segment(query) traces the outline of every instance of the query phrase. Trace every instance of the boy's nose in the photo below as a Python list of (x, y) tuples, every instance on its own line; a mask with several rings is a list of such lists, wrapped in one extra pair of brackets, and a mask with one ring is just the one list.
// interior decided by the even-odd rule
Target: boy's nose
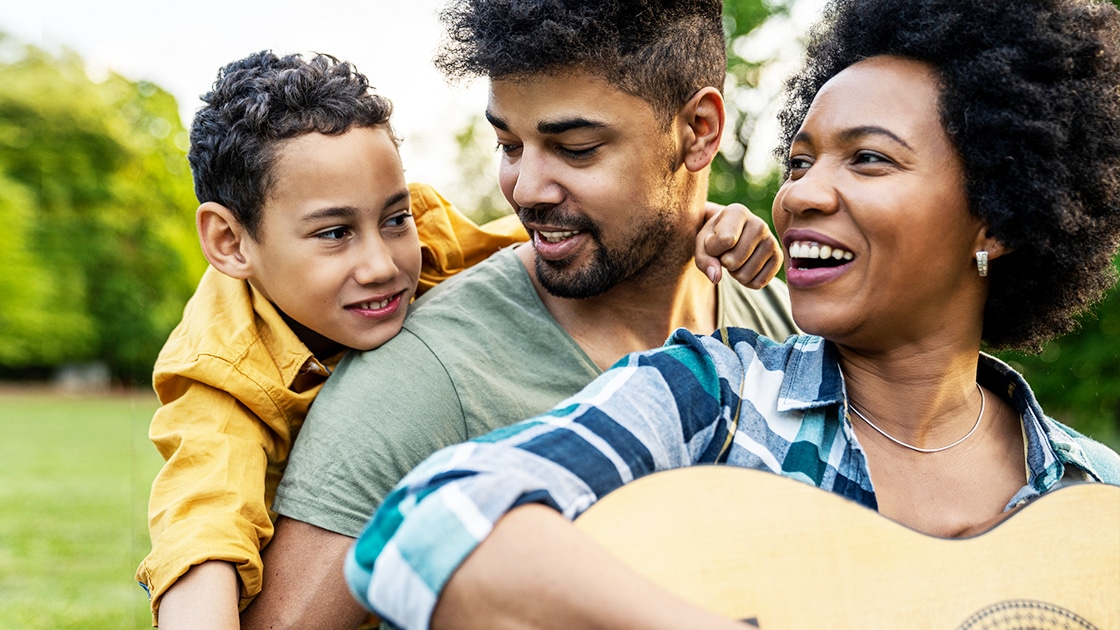
[(362, 284), (377, 284), (390, 281), (397, 276), (398, 270), (390, 250), (380, 238), (372, 238), (367, 241), (367, 246), (362, 248), (359, 254), (359, 258), (356, 262), (354, 272), (355, 280)]

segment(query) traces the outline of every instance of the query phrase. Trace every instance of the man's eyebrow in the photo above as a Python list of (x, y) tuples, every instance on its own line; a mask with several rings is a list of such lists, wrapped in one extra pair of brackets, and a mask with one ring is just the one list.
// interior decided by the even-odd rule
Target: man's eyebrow
[[(543, 121), (537, 124), (537, 131), (542, 134), (549, 135), (558, 135), (574, 129), (595, 129), (607, 127), (605, 123), (580, 117), (575, 117), (554, 121)], [(508, 123), (488, 110), (484, 115), (492, 126), (502, 131), (509, 131)]]
[(488, 122), (494, 127), (502, 131), (508, 131), (510, 126), (503, 120), (487, 110), (484, 115)]
[(605, 123), (595, 121), (580, 117), (573, 117), (575, 118), (564, 119), (556, 121), (543, 121), (537, 124), (537, 128), (540, 133), (548, 135), (558, 135), (574, 129), (596, 129), (606, 127)]

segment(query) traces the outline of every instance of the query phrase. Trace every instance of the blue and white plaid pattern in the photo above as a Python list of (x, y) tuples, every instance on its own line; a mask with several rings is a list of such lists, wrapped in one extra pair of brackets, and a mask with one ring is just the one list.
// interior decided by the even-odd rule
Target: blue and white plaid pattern
[[(795, 336), (780, 344), (747, 330), (731, 329), (727, 346), (717, 336), (699, 337), (680, 329), (661, 349), (629, 355), (580, 392), (545, 414), (436, 453), (406, 476), (383, 504), (347, 558), (346, 575), (353, 594), (390, 624), (408, 628), (426, 628), (440, 591), (459, 564), (488, 535), (496, 521), (513, 507), (530, 502), (548, 504), (572, 520), (602, 496), (634, 479), (652, 472), (718, 461), (788, 476), (849, 498), (873, 509), (877, 503), (865, 459), (845, 415), (844, 387), (834, 348), (817, 336)], [(1065, 463), (1083, 469), (1091, 479), (1102, 480), (1079, 445), (1087, 440), (1044, 416), (1020, 375), (993, 358), (982, 355), (980, 381), (992, 391), (1009, 392), (1025, 423), (1031, 480), (1008, 506), (1046, 491), (1060, 480)], [(722, 452), (736, 408), (740, 415), (729, 452)], [(1105, 469), (1118, 466), (1106, 457)]]

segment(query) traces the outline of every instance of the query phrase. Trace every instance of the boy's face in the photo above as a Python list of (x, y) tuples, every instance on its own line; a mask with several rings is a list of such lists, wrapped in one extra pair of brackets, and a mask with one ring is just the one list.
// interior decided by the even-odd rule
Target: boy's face
[(693, 242), (703, 208), (690, 203), (693, 191), (683, 164), (677, 123), (665, 130), (649, 104), (588, 73), (574, 73), (492, 81), (487, 116), (495, 131), (502, 154), (499, 175), (500, 187), (531, 235), (536, 254), (536, 273), (541, 285), (553, 295), (574, 298), (591, 297), (626, 282), (678, 277), (693, 255)]
[(273, 183), (263, 209), (258, 241), (246, 238), (246, 254), (252, 269), (251, 283), (294, 323), (293, 327), (312, 351), (323, 352), (339, 345), (360, 350), (374, 349), (398, 333), (417, 285), (421, 262), (420, 246), (410, 209), (410, 199), (397, 149), (385, 128), (356, 128), (335, 137), (312, 132), (283, 142), (272, 174)]

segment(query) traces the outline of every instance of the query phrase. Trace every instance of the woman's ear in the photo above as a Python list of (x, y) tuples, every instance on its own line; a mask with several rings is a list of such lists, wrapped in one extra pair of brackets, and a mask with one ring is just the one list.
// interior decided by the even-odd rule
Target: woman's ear
[(682, 107), (684, 140), (682, 148), (684, 152), (684, 164), (691, 172), (697, 172), (710, 165), (719, 148), (725, 122), (725, 105), (721, 94), (715, 87), (703, 87)]
[(252, 275), (250, 261), (246, 253), (247, 240), (251, 237), (229, 208), (215, 202), (204, 202), (196, 212), (196, 222), (201, 248), (209, 263), (221, 273), (239, 279), (246, 279)]
[(1014, 250), (1006, 246), (998, 239), (990, 235), (987, 225), (982, 225), (977, 235), (975, 251), (985, 251), (989, 260), (993, 260), (1010, 253)]

